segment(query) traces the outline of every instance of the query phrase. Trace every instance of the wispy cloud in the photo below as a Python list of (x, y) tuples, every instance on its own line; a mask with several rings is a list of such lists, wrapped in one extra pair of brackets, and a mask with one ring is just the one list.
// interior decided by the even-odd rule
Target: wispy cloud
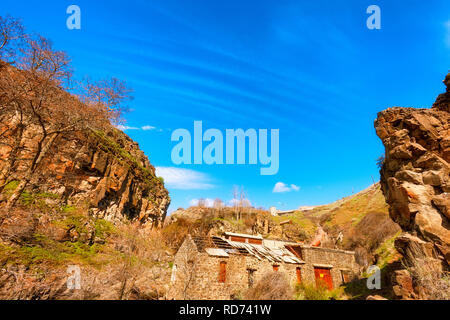
[[(137, 127), (122, 125), (116, 125), (116, 128), (123, 131), (132, 130), (142, 130), (144, 131), (157, 130), (157, 128), (153, 126), (147, 125), (141, 127)], [(161, 131), (161, 129), (158, 129), (158, 131)]]
[(116, 125), (116, 128), (123, 131), (130, 130), (138, 130), (141, 128), (128, 126), (122, 125)]
[[(202, 198), (200, 199), (192, 199), (189, 201), (189, 205), (192, 206), (198, 206), (201, 200), (203, 206), (210, 208), (214, 207), (215, 199), (209, 198)], [(242, 206), (245, 207), (251, 207), (252, 205), (251, 201), (247, 199), (240, 200), (238, 199), (231, 199), (225, 204), (232, 207), (236, 205)]]
[(277, 182), (279, 183), (276, 183), (273, 189), (273, 193), (281, 193), (293, 191), (299, 191), (300, 189), (300, 187), (294, 184), (292, 184), (288, 185), (282, 182)]
[(201, 190), (214, 188), (215, 186), (211, 182), (212, 179), (206, 174), (196, 171), (188, 169), (184, 169), (175, 167), (156, 167), (156, 175), (164, 178), (165, 183), (168, 188), (177, 189), (188, 190), (199, 189)]
[(204, 199), (195, 199), (190, 200), (189, 205), (192, 206), (198, 206), (200, 200), (203, 200), (202, 201), (204, 205), (205, 206), (210, 208), (214, 206), (214, 199), (208, 198)]
[[(294, 113), (303, 116), (312, 116), (307, 108), (298, 108), (306, 104), (323, 112), (335, 112), (327, 107), (322, 97), (341, 95), (341, 91), (330, 88), (327, 82), (319, 82), (310, 75), (296, 73), (294, 77), (275, 72), (271, 69), (247, 60), (230, 52), (221, 50), (216, 47), (212, 48), (207, 44), (186, 44), (182, 42), (175, 42), (178, 48), (182, 48), (189, 52), (194, 51), (208, 57), (207, 61), (212, 61), (216, 63), (205, 63), (205, 59), (187, 55), (179, 56), (168, 50), (173, 48), (157, 46), (153, 43), (139, 40), (140, 45), (151, 47), (151, 54), (143, 54), (142, 48), (128, 48), (114, 48), (117, 52), (125, 54), (133, 59), (132, 61), (120, 59), (120, 64), (133, 65), (143, 72), (133, 75), (133, 82), (145, 87), (150, 92), (156, 92), (166, 99), (179, 104), (184, 109), (174, 113), (179, 117), (185, 115), (186, 110), (199, 109), (225, 115), (231, 114), (235, 117), (246, 120), (251, 116), (252, 120), (266, 123), (267, 119), (273, 119), (275, 115), (279, 121), (291, 122)], [(321, 117), (315, 121), (325, 122), (332, 125), (338, 125), (328, 117)], [(272, 83), (278, 90), (269, 90), (260, 83)], [(134, 45), (137, 40), (133, 37), (124, 39), (120, 36), (119, 41), (131, 41)], [(310, 127), (308, 131), (317, 131), (315, 127)], [(241, 107), (244, 102), (246, 113)], [(163, 68), (155, 67), (162, 64)], [(279, 112), (281, 107), (285, 112)], [(277, 110), (276, 116), (272, 110)], [(103, 61), (109, 57), (102, 57)], [(289, 112), (289, 117), (284, 113)], [(337, 41), (338, 45), (343, 42)], [(150, 81), (149, 77), (155, 80)]]

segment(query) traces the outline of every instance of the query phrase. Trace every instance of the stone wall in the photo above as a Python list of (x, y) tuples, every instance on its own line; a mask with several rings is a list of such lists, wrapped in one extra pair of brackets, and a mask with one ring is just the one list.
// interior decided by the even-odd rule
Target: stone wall
[(304, 281), (313, 282), (315, 281), (314, 274), (314, 267), (331, 267), (331, 274), (333, 281), (333, 288), (339, 287), (342, 283), (342, 271), (347, 272), (354, 273), (357, 268), (354, 256), (354, 252), (316, 247), (306, 247), (302, 247), (302, 254), (303, 258), (306, 263), (303, 267), (304, 271)]
[[(311, 283), (315, 283), (314, 266), (331, 267), (331, 272), (334, 289), (342, 284), (341, 270), (350, 271), (355, 270), (354, 253), (345, 251), (311, 247), (302, 247), (302, 253), (305, 263), (301, 264), (275, 263), (266, 260), (259, 260), (255, 257), (249, 255), (231, 254), (227, 257), (219, 257), (211, 256), (204, 252), (198, 252), (192, 239), (188, 237), (180, 248), (175, 258), (174, 263), (171, 288), (168, 295), (168, 299), (192, 299), (225, 300), (235, 298), (244, 298), (249, 286), (249, 270), (253, 270), (253, 284), (259, 281), (267, 272), (273, 272), (273, 266), (278, 265), (278, 272), (284, 273), (289, 283), (294, 287), (297, 282), (297, 267), (301, 268), (302, 281)], [(226, 262), (226, 279), (224, 283), (219, 282), (220, 262)]]

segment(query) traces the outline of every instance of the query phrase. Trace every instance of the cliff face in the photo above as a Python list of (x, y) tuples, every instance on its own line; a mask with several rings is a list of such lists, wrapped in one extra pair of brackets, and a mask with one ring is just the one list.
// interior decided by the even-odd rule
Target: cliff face
[[(159, 226), (164, 219), (170, 199), (162, 181), (155, 176), (155, 170), (137, 144), (124, 133), (111, 126), (104, 131), (86, 130), (59, 135), (40, 163), (25, 191), (29, 202), (41, 197), (46, 204), (87, 209), (95, 218), (102, 218), (117, 223), (128, 221), (137, 221), (149, 226)], [(32, 155), (36, 154), (40, 135), (39, 127), (29, 126), (24, 128), (19, 142), (21, 146), (19, 154), (12, 154), (12, 147), (17, 136), (17, 128), (14, 127), (15, 115), (4, 116), (0, 126), (0, 130), (3, 134), (0, 150), (0, 172), (9, 171), (8, 183), (1, 194), (2, 200), (5, 201), (16, 186), (26, 176)], [(12, 168), (7, 168), (14, 156), (15, 160)]]
[(390, 207), (389, 211), (392, 219), (399, 224), (406, 233), (397, 239), (396, 244), (397, 249), (411, 262), (424, 258), (435, 261), (442, 269), (447, 269), (450, 262), (450, 73), (444, 81), (447, 88), (446, 92), (440, 95), (431, 109), (401, 108), (397, 107), (388, 109), (379, 113), (375, 123), (376, 133), (381, 139), (385, 147), (385, 160), (381, 170), (381, 183), (383, 192)]
[[(0, 60), (0, 299), (157, 299), (163, 296), (170, 278), (170, 266), (172, 254), (167, 248), (159, 230), (154, 230), (162, 225), (170, 200), (162, 179), (156, 177), (154, 168), (136, 143), (124, 133), (111, 125), (102, 109), (88, 104), (48, 82), (42, 85), (39, 77), (33, 78), (29, 73), (1, 65)], [(80, 286), (75, 289), (68, 287), (69, 266), (76, 267)], [(20, 89), (28, 82), (34, 85), (33, 91)], [(44, 95), (39, 92), (42, 88), (46, 90)]]

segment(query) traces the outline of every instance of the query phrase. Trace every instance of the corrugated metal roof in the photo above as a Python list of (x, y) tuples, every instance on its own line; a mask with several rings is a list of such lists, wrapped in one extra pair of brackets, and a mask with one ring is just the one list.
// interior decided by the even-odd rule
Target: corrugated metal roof
[(238, 233), (229, 232), (225, 232), (225, 235), (230, 236), (240, 237), (245, 238), (254, 239), (263, 240), (263, 237), (260, 235), (255, 236), (255, 235), (242, 234)]
[[(251, 255), (260, 260), (266, 259), (272, 262), (282, 262), (296, 264), (301, 264), (305, 263), (285, 247), (286, 243), (278, 241), (268, 242), (269, 246), (259, 244), (255, 244), (233, 241), (220, 237), (215, 236), (209, 239), (201, 238), (195, 238), (194, 240), (200, 250), (206, 247), (208, 243), (208, 248), (204, 249), (210, 256), (219, 256), (219, 254), (238, 254)], [(214, 244), (211, 247), (210, 244)]]
[(229, 257), (229, 255), (226, 251), (226, 250), (218, 248), (205, 248), (205, 252), (212, 256), (225, 257)]

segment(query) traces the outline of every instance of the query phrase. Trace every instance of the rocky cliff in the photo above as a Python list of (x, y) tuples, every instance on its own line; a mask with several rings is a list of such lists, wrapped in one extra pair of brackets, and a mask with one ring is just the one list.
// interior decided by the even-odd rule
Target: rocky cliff
[[(381, 186), (388, 204), (391, 218), (401, 226), (404, 234), (397, 239), (395, 243), (396, 249), (404, 255), (404, 266), (411, 267), (413, 271), (419, 261), (434, 265), (433, 270), (443, 271), (448, 270), (450, 260), (450, 74), (443, 80), (447, 88), (445, 93), (439, 95), (431, 109), (402, 108), (398, 107), (388, 109), (379, 113), (375, 123), (376, 132), (385, 146), (385, 158), (381, 171)], [(421, 288), (407, 291), (399, 287), (398, 295), (407, 298), (423, 297), (426, 293), (416, 292)], [(405, 280), (405, 269), (397, 275)]]
[[(102, 131), (96, 130), (87, 130), (58, 136), (47, 153), (34, 174), (23, 196), (28, 196), (28, 201), (43, 197), (46, 204), (73, 207), (82, 207), (90, 212), (94, 217), (101, 218), (117, 223), (125, 221), (139, 221), (144, 225), (159, 226), (164, 219), (170, 200), (162, 180), (155, 176), (155, 170), (137, 144), (124, 133), (111, 126)], [(3, 117), (0, 130), (3, 134), (0, 149), (0, 172), (5, 173), (8, 164), (15, 158), (13, 169), (9, 168), (8, 180), (1, 195), (4, 202), (28, 172), (29, 160), (39, 146), (39, 131), (37, 127), (31, 126), (24, 128), (21, 134), (19, 154), (12, 154), (12, 146), (16, 137), (17, 128), (12, 125), (16, 122), (13, 115)]]
[[(103, 117), (95, 118), (96, 114), (87, 105), (61, 89), (53, 86), (48, 89), (49, 93), (38, 97), (27, 93), (19, 94), (22, 82), (16, 80), (26, 73), (7, 68), (8, 74), (0, 66), (0, 299), (157, 299), (163, 296), (170, 277), (170, 265), (172, 257), (160, 235), (170, 198), (161, 178), (156, 177), (154, 168), (136, 143), (124, 133), (113, 126)], [(72, 288), (67, 285), (70, 265), (79, 271), (80, 288)]]

